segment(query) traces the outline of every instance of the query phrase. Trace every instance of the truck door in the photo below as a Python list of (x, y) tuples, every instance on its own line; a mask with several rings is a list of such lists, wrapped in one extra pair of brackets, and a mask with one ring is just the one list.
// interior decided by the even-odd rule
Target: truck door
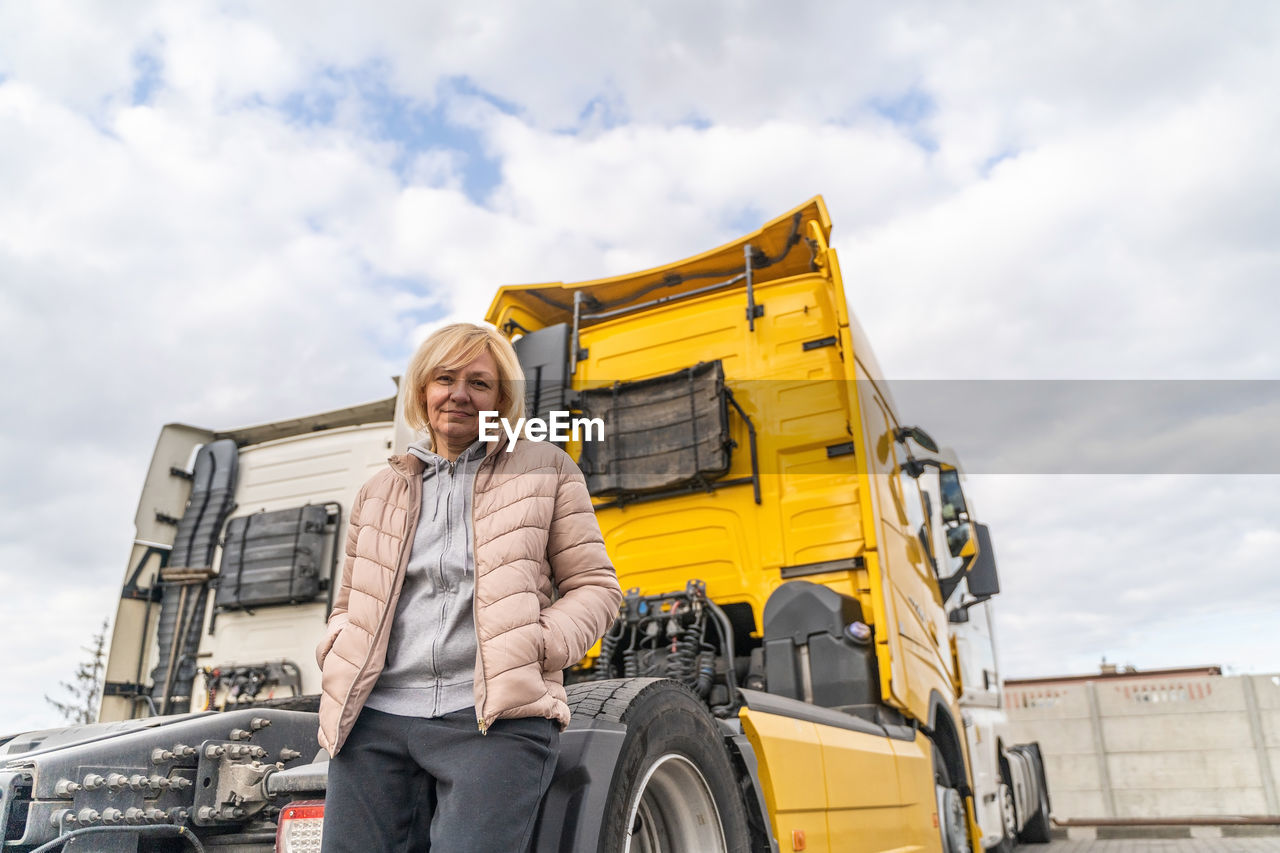
[(875, 382), (860, 371), (858, 386), (866, 440), (868, 472), (874, 494), (876, 541), (871, 592), (879, 607), (876, 639), (884, 699), (920, 719), (927, 719), (929, 691), (936, 688), (943, 696), (951, 695), (948, 631), (931, 560), (932, 541), (918, 482), (901, 469), (907, 456), (904, 446), (894, 439), (898, 425), (891, 409)]

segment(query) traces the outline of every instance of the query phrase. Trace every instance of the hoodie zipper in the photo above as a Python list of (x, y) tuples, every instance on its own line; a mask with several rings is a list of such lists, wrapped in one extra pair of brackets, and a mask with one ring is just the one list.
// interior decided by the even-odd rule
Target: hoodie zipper
[[(473, 629), (476, 640), (476, 674), (475, 681), (479, 686), (480, 699), (475, 709), (477, 718), (478, 730), (482, 735), (486, 735), (490, 724), (484, 719), (483, 710), (487, 697), (487, 684), (485, 680), (483, 658), (476, 619), (478, 612), (478, 563), (476, 555), (475, 538), (475, 485), (478, 480), (480, 470), (490, 457), (487, 452), (477, 464), (475, 475), (472, 479), (471, 488), (472, 492), (470, 528), (471, 532), (470, 548), (472, 555), (472, 561)], [(461, 462), (464, 478), (468, 453), (464, 452), (456, 461), (447, 461), (451, 482), (456, 472), (456, 466)]]
[[(455, 467), (453, 463), (445, 460), (437, 460), (433, 464), (435, 484), (435, 507), (433, 513), (433, 524), (438, 516), (440, 500), (442, 469), (448, 467), (449, 476), (444, 498), (446, 514), (445, 527), (446, 532), (445, 541), (437, 562), (437, 575), (439, 587), (448, 592), (448, 586), (444, 571), (444, 560), (450, 549), (450, 543), (453, 532), (449, 522), (455, 479)], [(441, 639), (442, 629), (438, 629), (432, 639), (430, 665), (435, 687), (433, 691), (433, 715), (438, 713), (440, 697), (440, 674), (438, 645)], [(441, 626), (445, 623), (451, 602), (449, 595), (441, 595), (440, 600), (440, 610), (438, 621)]]
[[(481, 735), (487, 735), (488, 724), (483, 715), (483, 707), (487, 698), (487, 685), (485, 681), (483, 658), (477, 622), (478, 606), (477, 586), (478, 582), (478, 565), (475, 544), (475, 487), (481, 468), (488, 459), (487, 453), (477, 464), (475, 473), (470, 484), (471, 490), (470, 526), (471, 540), (469, 544), (472, 557), (472, 612), (473, 630), (476, 641), (476, 672), (475, 681), (479, 686), (480, 700), (476, 707), (478, 729)], [(464, 478), (470, 449), (457, 460), (462, 464)], [(450, 473), (453, 474), (455, 463), (450, 462)]]

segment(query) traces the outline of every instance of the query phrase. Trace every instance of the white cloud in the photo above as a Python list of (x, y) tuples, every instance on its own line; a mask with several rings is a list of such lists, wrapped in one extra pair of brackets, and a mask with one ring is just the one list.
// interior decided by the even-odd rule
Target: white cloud
[(1010, 475), (969, 477), (981, 500), (977, 511), (991, 523), (1003, 590), (996, 604), (1005, 674), (1028, 676), (1091, 671), (1101, 658), (1145, 668), (1214, 663), (1258, 671), (1274, 671), (1274, 662), (1242, 627), (1280, 615), (1280, 593), (1271, 581), (1272, 567), (1280, 556), (1280, 540), (1273, 534), (1274, 520), (1280, 513), (1280, 487), (1275, 476), (1132, 476), (1128, 477), (1084, 476), (1036, 477)]
[[(1254, 99), (1213, 97), (1184, 104), (1159, 117), (1127, 118), (1103, 126), (1077, 129), (996, 166), (987, 179), (970, 182), (934, 205), (925, 205), (855, 236), (845, 266), (868, 287), (863, 322), (872, 327), (917, 325), (923, 339), (938, 341), (959, 324), (984, 344), (952, 351), (946, 370), (981, 376), (1200, 378), (1230, 376), (1273, 376), (1280, 365), (1280, 353), (1265, 330), (1266, 309), (1280, 308), (1270, 284), (1280, 266), (1280, 253), (1264, 235), (1265, 223), (1280, 225), (1280, 212), (1271, 201), (1280, 191), (1280, 160), (1265, 140), (1280, 129), (1280, 114)], [(937, 355), (913, 340), (882, 343), (882, 356), (909, 375), (936, 376), (940, 368), (921, 357)], [(897, 296), (904, 288), (936, 308), (928, 313)], [(1261, 315), (1240, 311), (1244, 305), (1259, 306)]]

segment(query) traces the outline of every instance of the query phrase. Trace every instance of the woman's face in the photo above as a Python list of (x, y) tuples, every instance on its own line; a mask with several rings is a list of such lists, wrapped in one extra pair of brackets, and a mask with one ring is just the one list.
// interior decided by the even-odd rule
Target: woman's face
[(500, 396), (497, 365), (492, 355), (486, 350), (471, 362), (455, 370), (436, 370), (429, 381), (426, 395), (427, 417), (437, 444), (436, 451), (452, 459), (477, 440), (479, 433), (478, 411), (497, 411)]

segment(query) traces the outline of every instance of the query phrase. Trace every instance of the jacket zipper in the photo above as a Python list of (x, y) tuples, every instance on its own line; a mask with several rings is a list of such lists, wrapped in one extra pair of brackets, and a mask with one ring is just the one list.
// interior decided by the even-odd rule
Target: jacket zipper
[[(370, 648), (361, 666), (354, 677), (341, 706), (337, 728), (335, 730), (335, 742), (341, 727), (341, 720), (356, 684), (364, 673), (372, 657), (377, 645), (378, 638), (381, 634), (390, 614), (393, 609), (388, 601), (374, 634)], [(402, 578), (407, 566), (407, 557), (410, 551), (411, 540), (406, 536), (402, 544), (397, 567), (397, 576)], [(394, 468), (397, 475), (404, 479), (412, 495), (414, 488), (414, 481)], [(421, 512), (421, 492), (419, 480), (418, 503)], [(335, 749), (340, 747), (335, 743)], [(406, 517), (413, 515), (409, 512)]]
[(490, 461), (487, 452), (477, 467), (476, 474), (472, 481), (471, 529), (472, 539), (471, 545), (473, 564), (473, 628), (476, 634), (477, 666), (480, 700), (476, 710), (478, 729), (482, 736), (486, 735), (489, 724), (485, 719), (483, 711), (487, 696), (487, 685), (484, 674), (484, 665), (478, 628), (478, 564), (475, 534), (475, 497), (476, 487), (483, 465)]

